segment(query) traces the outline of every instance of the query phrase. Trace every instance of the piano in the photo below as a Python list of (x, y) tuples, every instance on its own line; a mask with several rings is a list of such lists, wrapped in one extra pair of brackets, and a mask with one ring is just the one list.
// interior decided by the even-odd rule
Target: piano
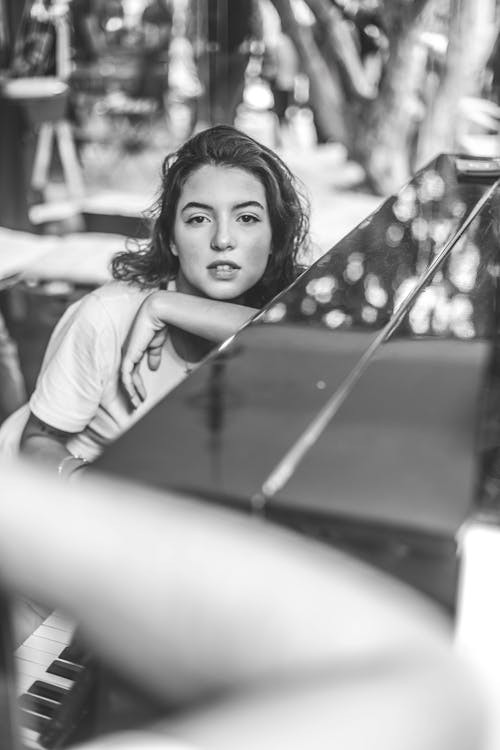
[(19, 719), (22, 729), (21, 737), (23, 746), (29, 750), (58, 747), (67, 740), (74, 739), (75, 732), (89, 708), (91, 691), (94, 685), (94, 673), (90, 665), (91, 659), (76, 639), (74, 623), (58, 611), (48, 616), (32, 635), (27, 638), (14, 652), (16, 680), (17, 703), (19, 710)]
[[(13, 653), (13, 667), (15, 671), (14, 691), (15, 714), (20, 727), (19, 747), (29, 750), (39, 750), (64, 746), (67, 742), (76, 740), (92, 705), (92, 696), (95, 686), (96, 671), (92, 666), (92, 659), (75, 636), (75, 624), (60, 612), (53, 612), (43, 622)], [(18, 748), (13, 740), (5, 748)]]
[[(92, 470), (197, 496), (292, 528), (355, 554), (424, 592), (456, 618), (460, 561), (460, 534), (468, 522), (489, 523), (498, 515), (500, 474), (498, 309), (500, 189), (489, 174), (463, 175), (459, 156), (440, 154), (261, 311), (244, 329), (209, 355), (202, 365), (103, 454)], [(31, 748), (64, 746), (65, 738), (50, 746), (43, 732), (50, 731), (49, 701), (59, 704), (78, 685), (82, 664), (70, 645), (57, 613), (43, 627), (44, 642), (38, 632), (18, 650), (17, 697), (23, 716), (23, 743)]]
[(96, 470), (196, 495), (294, 528), (354, 553), (423, 591), (453, 615), (456, 605), (458, 566), (457, 533), (471, 513), (495, 510), (499, 502), (486, 477), (500, 463), (494, 459), (498, 448), (498, 392), (497, 309), (499, 268), (498, 227), (500, 192), (488, 174), (463, 175), (460, 158), (441, 154), (299, 277), (234, 338), (220, 347), (186, 380), (104, 453), (96, 464)]

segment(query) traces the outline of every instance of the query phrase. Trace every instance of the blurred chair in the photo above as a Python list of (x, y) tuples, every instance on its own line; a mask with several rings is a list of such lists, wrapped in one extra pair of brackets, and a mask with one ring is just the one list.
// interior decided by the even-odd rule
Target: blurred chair
[(66, 117), (68, 86), (64, 81), (54, 77), (13, 78), (4, 85), (3, 96), (20, 103), (30, 125), (37, 130), (35, 156), (30, 181), (30, 185), (36, 195), (45, 196), (49, 181), (51, 165), (54, 157), (54, 144), (57, 148), (67, 192), (70, 203), (65, 202), (54, 205), (44, 199), (41, 204), (31, 206), (29, 213), (31, 222), (35, 225), (65, 217), (69, 214), (78, 214), (81, 209), (81, 202), (84, 196), (84, 182), (70, 124)]

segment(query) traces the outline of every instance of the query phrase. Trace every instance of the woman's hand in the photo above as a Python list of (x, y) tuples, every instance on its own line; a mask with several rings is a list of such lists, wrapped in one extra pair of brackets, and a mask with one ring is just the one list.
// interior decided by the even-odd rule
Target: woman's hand
[(137, 312), (124, 345), (120, 373), (120, 379), (123, 386), (133, 408), (137, 408), (146, 398), (146, 390), (139, 369), (141, 361), (147, 356), (148, 367), (152, 370), (157, 370), (160, 366), (162, 348), (166, 340), (168, 332), (165, 322), (159, 318), (155, 310), (154, 300), (156, 292), (147, 297)]
[(214, 300), (189, 294), (167, 290), (159, 290), (150, 294), (142, 304), (137, 313), (124, 346), (120, 375), (121, 381), (133, 407), (137, 408), (146, 398), (146, 390), (139, 372), (139, 365), (146, 354), (150, 370), (157, 370), (161, 361), (161, 351), (167, 337), (167, 326), (172, 326), (214, 343), (221, 343), (234, 334), (253, 317), (259, 310), (228, 301)]

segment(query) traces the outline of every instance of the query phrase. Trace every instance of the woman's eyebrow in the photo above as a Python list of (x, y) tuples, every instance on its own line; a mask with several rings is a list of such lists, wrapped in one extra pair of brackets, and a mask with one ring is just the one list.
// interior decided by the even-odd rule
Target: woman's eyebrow
[(185, 211), (185, 210), (194, 208), (196, 209), (209, 210), (213, 210), (213, 207), (207, 204), (202, 203), (198, 202), (191, 201), (187, 203), (181, 208), (181, 211)]
[(234, 205), (233, 209), (238, 209), (250, 207), (257, 207), (263, 210), (264, 210), (264, 206), (258, 201), (254, 200), (248, 200), (250, 201), (245, 201)]
[[(184, 205), (181, 209), (182, 212), (188, 209), (198, 209), (212, 211), (214, 210), (214, 207), (208, 204), (203, 203), (199, 202), (191, 201)], [(253, 207), (265, 210), (263, 205), (259, 201), (255, 200), (248, 200), (233, 205), (232, 208), (234, 210), (239, 210), (243, 208)]]

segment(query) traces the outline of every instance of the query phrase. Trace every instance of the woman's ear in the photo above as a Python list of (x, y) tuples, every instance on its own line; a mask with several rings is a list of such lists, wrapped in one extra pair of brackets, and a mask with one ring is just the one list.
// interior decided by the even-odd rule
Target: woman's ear
[(175, 243), (172, 242), (170, 245), (170, 250), (172, 254), (173, 255), (177, 257), (178, 257), (178, 251), (176, 247)]

